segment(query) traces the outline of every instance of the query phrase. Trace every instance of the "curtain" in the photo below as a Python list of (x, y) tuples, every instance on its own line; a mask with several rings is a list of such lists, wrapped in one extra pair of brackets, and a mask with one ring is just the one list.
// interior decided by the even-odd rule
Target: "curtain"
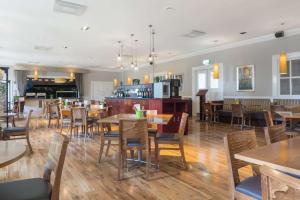
[(25, 89), (27, 81), (27, 71), (21, 70), (16, 70), (15, 73), (15, 77), (17, 88), (19, 92), (20, 97), (25, 95)]
[(81, 73), (75, 73), (75, 83), (79, 93), (79, 98), (81, 98), (83, 94), (83, 88), (82, 84), (83, 80), (82, 81), (83, 77)]

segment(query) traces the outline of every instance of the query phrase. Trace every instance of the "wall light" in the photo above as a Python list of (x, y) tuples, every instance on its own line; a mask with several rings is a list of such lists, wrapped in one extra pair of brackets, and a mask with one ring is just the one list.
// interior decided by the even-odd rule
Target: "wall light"
[(281, 52), (280, 54), (279, 61), (279, 66), (280, 74), (286, 74), (288, 73), (287, 58), (287, 54), (285, 52)]
[(38, 70), (34, 70), (34, 80), (37, 81), (38, 79)]
[(213, 66), (213, 78), (215, 79), (219, 79), (219, 64), (215, 63)]

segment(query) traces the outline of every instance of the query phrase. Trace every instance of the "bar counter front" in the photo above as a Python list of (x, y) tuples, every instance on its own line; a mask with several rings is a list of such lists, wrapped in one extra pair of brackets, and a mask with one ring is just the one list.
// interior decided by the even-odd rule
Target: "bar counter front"
[[(134, 113), (133, 108), (134, 104), (139, 104), (146, 110), (157, 110), (157, 114), (172, 114), (173, 116), (167, 125), (158, 125), (158, 132), (163, 133), (177, 133), (180, 124), (181, 116), (183, 112), (190, 113), (191, 111), (190, 105), (191, 103), (189, 99), (175, 98), (145, 98), (111, 97), (106, 97), (106, 103), (108, 106), (112, 106), (112, 115), (123, 113)], [(188, 122), (185, 129), (185, 134), (188, 134)]]

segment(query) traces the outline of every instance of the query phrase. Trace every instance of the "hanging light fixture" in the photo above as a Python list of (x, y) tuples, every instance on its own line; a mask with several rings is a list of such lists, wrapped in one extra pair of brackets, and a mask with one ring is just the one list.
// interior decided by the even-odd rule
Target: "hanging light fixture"
[(219, 64), (217, 63), (216, 62), (213, 66), (213, 78), (215, 79), (219, 79)]
[(34, 72), (33, 80), (37, 81), (38, 79), (38, 71), (39, 70), (35, 69)]
[(288, 72), (287, 60), (287, 56), (286, 52), (282, 51), (280, 54), (279, 59), (279, 68), (280, 74), (287, 74)]
[(131, 34), (131, 55), (132, 53), (131, 58), (131, 65), (130, 63), (131, 68), (134, 68), (135, 67), (134, 62), (134, 52), (133, 47), (134, 49), (133, 44), (133, 40), (134, 34)]
[(147, 27), (149, 27), (149, 54), (148, 59), (151, 65), (151, 62), (153, 62), (152, 47), (152, 25), (151, 24)]
[(134, 69), (137, 70), (138, 70), (138, 59), (137, 56), (138, 58), (138, 54), (137, 51), (138, 53), (137, 44), (138, 40), (135, 40), (135, 65)]
[(118, 41), (119, 46), (119, 50), (117, 58), (118, 61), (121, 61), (122, 59), (122, 45), (121, 41)]
[(74, 72), (70, 72), (70, 79), (69, 79), (71, 82), (74, 81), (75, 77)]

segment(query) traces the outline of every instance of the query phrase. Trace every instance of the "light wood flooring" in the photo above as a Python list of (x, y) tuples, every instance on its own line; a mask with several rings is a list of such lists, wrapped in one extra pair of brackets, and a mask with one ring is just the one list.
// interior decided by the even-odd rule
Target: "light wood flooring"
[[(128, 178), (122, 181), (117, 181), (117, 146), (112, 146), (108, 157), (104, 156), (100, 165), (97, 164), (97, 160), (100, 143), (99, 136), (95, 135), (92, 139), (76, 138), (72, 138), (69, 144), (63, 171), (60, 193), (60, 200), (80, 199), (84, 200), (91, 199), (99, 200), (103, 199), (107, 200), (114, 199), (133, 199), (140, 200), (144, 199), (179, 200), (186, 199), (190, 200), (197, 199), (228, 199), (228, 173), (226, 156), (224, 152), (223, 143), (223, 137), (227, 132), (232, 131), (229, 125), (219, 124), (209, 127), (204, 123), (197, 122), (191, 118), (190, 122), (189, 135), (185, 137), (185, 154), (189, 167), (188, 171), (183, 169), (181, 163), (177, 157), (178, 153), (170, 151), (162, 151), (161, 166), (159, 171), (152, 169), (150, 181), (143, 178), (144, 167), (130, 169), (127, 174)], [(30, 138), (33, 148), (34, 153), (31, 155), (27, 154), (23, 158), (7, 167), (0, 169), (0, 181), (3, 182), (11, 180), (35, 177), (42, 177), (43, 167), (47, 157), (48, 146), (51, 133), (56, 132), (55, 128), (46, 128), (46, 121), (40, 119), (32, 120), (31, 127)], [(264, 143), (262, 134), (259, 130), (257, 134), (260, 145)], [(241, 171), (242, 177), (246, 177), (250, 171), (246, 168)]]

